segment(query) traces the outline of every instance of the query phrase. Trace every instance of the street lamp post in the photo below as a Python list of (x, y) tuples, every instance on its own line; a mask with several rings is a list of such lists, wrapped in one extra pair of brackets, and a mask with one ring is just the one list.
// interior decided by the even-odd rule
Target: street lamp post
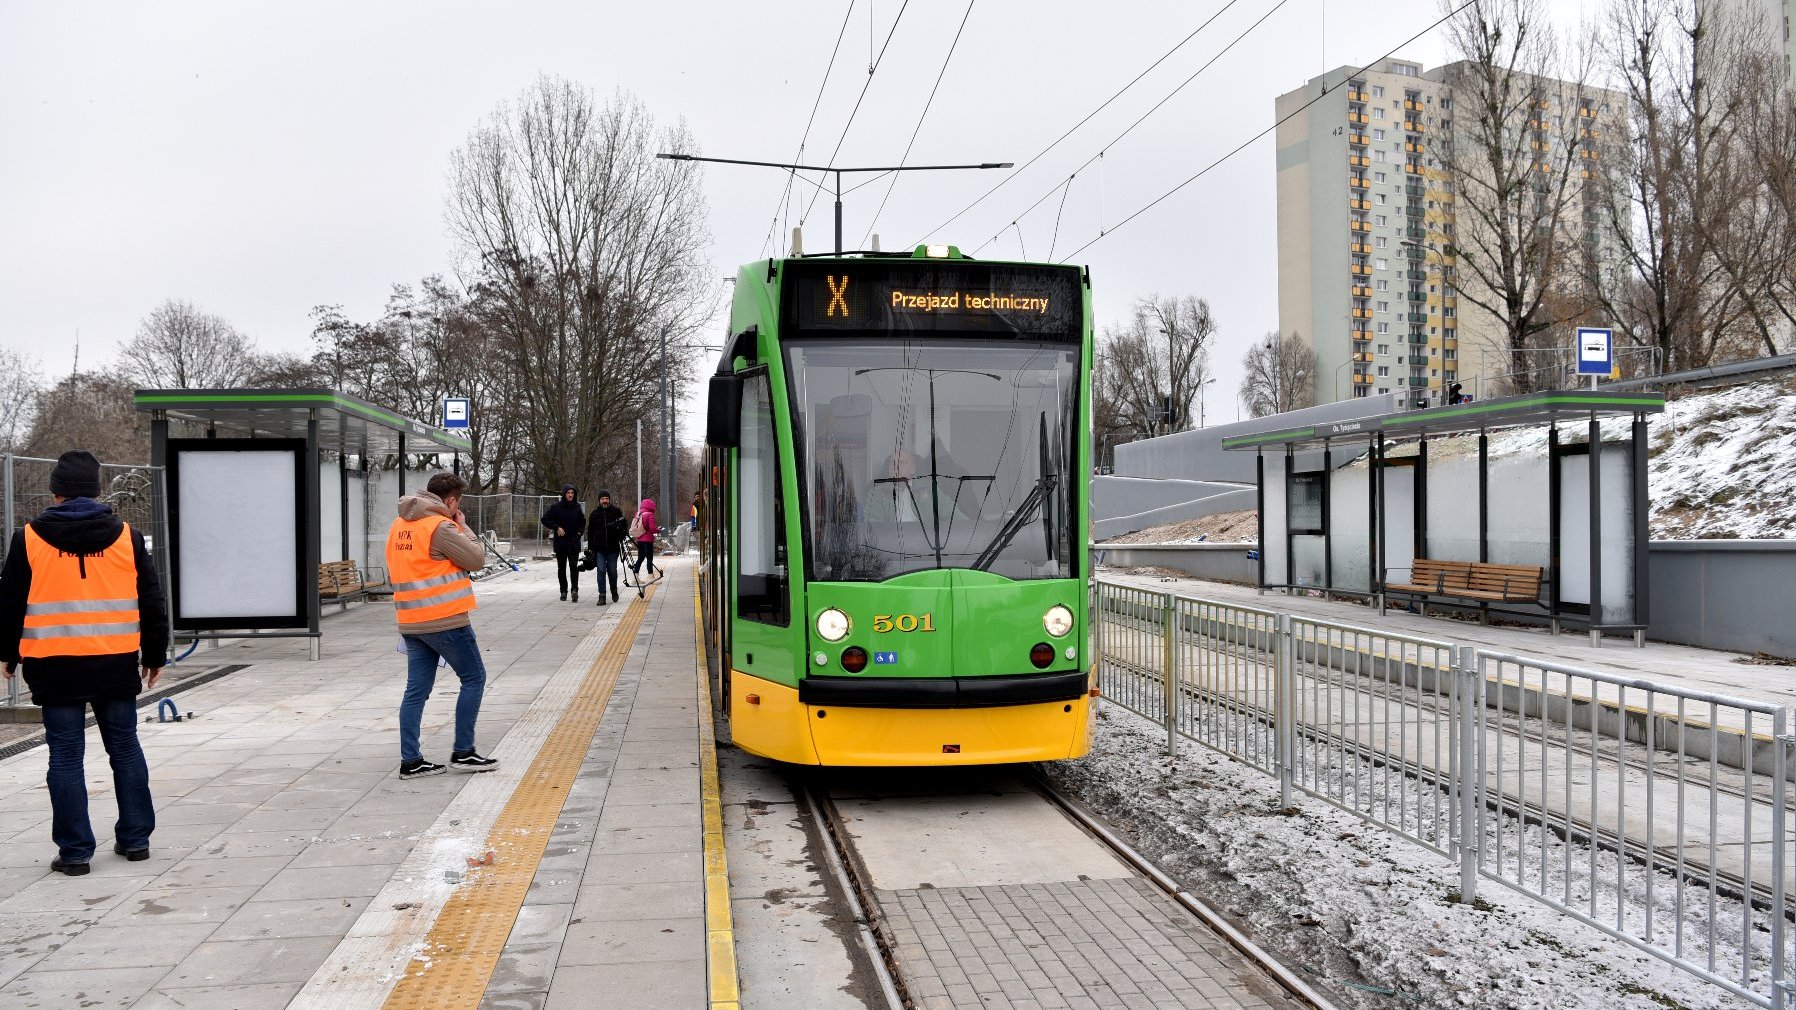
[(1348, 359), (1337, 366), (1336, 373), (1337, 400), (1344, 400), (1342, 385), (1342, 371), (1349, 365), (1353, 364), (1354, 360), (1351, 356), (1351, 351)]
[(1200, 428), (1207, 427), (1207, 415), (1205, 409), (1205, 386), (1215, 383), (1216, 379), (1212, 377), (1203, 380), (1199, 385), (1198, 395), (1200, 408)]
[(740, 165), (781, 169), (789, 171), (811, 171), (835, 174), (835, 253), (843, 253), (842, 228), (841, 176), (845, 173), (874, 173), (879, 174), (912, 171), (985, 170), (1014, 167), (1011, 162), (949, 165), (862, 167), (817, 166), (749, 160), (707, 157), (678, 153), (658, 153), (655, 157), (665, 160)]

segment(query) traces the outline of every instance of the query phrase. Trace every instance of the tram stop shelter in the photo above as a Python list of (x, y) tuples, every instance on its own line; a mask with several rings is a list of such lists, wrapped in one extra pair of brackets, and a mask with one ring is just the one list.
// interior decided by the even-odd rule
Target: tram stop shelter
[(1605, 632), (1631, 632), (1641, 646), (1648, 617), (1648, 415), (1663, 412), (1664, 398), (1658, 393), (1556, 390), (1227, 438), (1223, 449), (1256, 453), (1259, 588), (1371, 597), (1382, 611), (1392, 601), (1509, 617), (1587, 628), (1595, 645)]
[[(361, 574), (380, 563), (373, 547), (391, 507), (376, 516), (375, 503), (405, 493), (407, 453), (443, 453), (457, 455), (471, 450), (468, 440), (348, 394), (325, 388), (239, 389), (139, 389), (133, 394), (136, 408), (151, 415), (152, 461), (165, 472), (165, 492), (158, 500), (159, 517), (169, 534), (167, 577), (171, 623), (177, 635), (195, 638), (309, 637), (314, 660), (321, 655), (322, 574), (354, 567)], [(390, 456), (401, 463), (393, 473), (370, 466)]]

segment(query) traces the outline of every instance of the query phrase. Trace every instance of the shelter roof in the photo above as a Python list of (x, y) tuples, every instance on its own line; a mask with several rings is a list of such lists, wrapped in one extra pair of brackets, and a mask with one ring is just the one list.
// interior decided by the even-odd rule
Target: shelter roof
[(402, 435), (406, 452), (470, 452), (471, 442), (426, 423), (403, 416), (359, 398), (327, 388), (235, 389), (138, 389), (133, 394), (137, 410), (164, 414), (167, 418), (216, 429), (231, 437), (305, 438), (309, 419), (315, 414), (319, 423), (319, 446), (324, 449), (363, 454), (397, 453)]
[(1493, 429), (1547, 424), (1576, 418), (1622, 416), (1663, 412), (1663, 394), (1636, 391), (1608, 392), (1597, 390), (1552, 390), (1475, 402), (1262, 432), (1222, 440), (1224, 450), (1260, 450), (1270, 447), (1319, 447), (1331, 441), (1354, 441), (1376, 433), (1396, 438), (1435, 434), (1482, 432)]

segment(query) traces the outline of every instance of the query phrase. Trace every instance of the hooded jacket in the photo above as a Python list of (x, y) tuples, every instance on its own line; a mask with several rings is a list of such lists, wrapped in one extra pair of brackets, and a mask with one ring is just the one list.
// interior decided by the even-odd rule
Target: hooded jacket
[(639, 543), (651, 543), (659, 531), (656, 521), (656, 505), (653, 499), (644, 498), (639, 506), (638, 513), (642, 520), (643, 534), (635, 539)]
[[(589, 549), (601, 554), (614, 555), (620, 554), (620, 546), (627, 534), (628, 524), (621, 510), (614, 504), (599, 504), (590, 515), (587, 527), (587, 541)], [(599, 495), (601, 499), (610, 497), (607, 491), (601, 490)]]
[[(23, 675), (36, 705), (68, 704), (136, 697), (141, 687), (139, 667), (158, 668), (166, 665), (170, 632), (162, 589), (141, 532), (134, 528), (130, 531), (135, 562), (140, 630), (140, 652), (93, 656), (65, 656), (23, 660)], [(29, 526), (52, 547), (69, 554), (96, 555), (113, 545), (124, 532), (124, 524), (110, 506), (89, 498), (73, 498), (47, 509)], [(23, 530), (14, 533), (0, 576), (0, 661), (15, 667), (20, 664), (20, 642), (32, 575)]]
[[(451, 521), (438, 524), (433, 534), (430, 547), (430, 558), (449, 561), (466, 572), (477, 572), (485, 566), (486, 550), (470, 531), (463, 530), (454, 522), (452, 513), (439, 497), (426, 491), (420, 491), (400, 498), (397, 510), (400, 519), (414, 521), (430, 515), (448, 516)], [(425, 634), (451, 630), (469, 625), (471, 621), (467, 612), (431, 621), (405, 625), (405, 634)]]
[[(581, 536), (586, 526), (586, 517), (578, 499), (578, 492), (573, 484), (562, 486), (561, 495), (547, 510), (541, 518), (542, 525), (550, 531), (555, 553), (562, 555), (572, 555), (579, 551)], [(575, 491), (575, 501), (566, 501), (567, 491)], [(557, 527), (565, 531), (563, 535), (552, 535)]]

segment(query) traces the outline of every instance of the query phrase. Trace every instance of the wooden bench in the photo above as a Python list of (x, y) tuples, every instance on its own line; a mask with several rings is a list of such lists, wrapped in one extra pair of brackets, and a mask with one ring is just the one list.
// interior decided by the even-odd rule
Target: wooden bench
[(371, 569), (365, 573), (360, 571), (354, 561), (346, 560), (320, 564), (318, 574), (318, 590), (321, 601), (341, 603), (346, 607), (351, 601), (388, 591), (384, 572), (379, 569)]
[(1495, 564), (1480, 562), (1448, 561), (1419, 558), (1411, 561), (1409, 581), (1385, 584), (1385, 592), (1422, 597), (1424, 614), (1428, 597), (1454, 598), (1478, 602), (1482, 608), (1491, 603), (1538, 603), (1545, 570), (1539, 566)]

